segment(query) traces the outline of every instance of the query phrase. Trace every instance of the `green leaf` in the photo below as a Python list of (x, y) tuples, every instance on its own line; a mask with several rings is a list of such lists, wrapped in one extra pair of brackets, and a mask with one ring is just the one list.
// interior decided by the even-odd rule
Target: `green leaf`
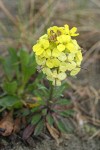
[(62, 85), (58, 87), (55, 87), (53, 96), (54, 98), (58, 98), (58, 97), (62, 96), (62, 95), (65, 89), (66, 90), (68, 88), (68, 84), (66, 83), (62, 83)]
[(18, 79), (19, 77), (19, 60), (16, 50), (12, 48), (9, 49), (9, 54), (6, 58), (6, 59), (2, 57), (1, 56), (0, 61), (2, 64), (4, 73), (6, 78), (7, 78), (10, 82), (15, 75), (16, 75)]
[(26, 109), (22, 109), (22, 116), (26, 116), (30, 114), (30, 110), (25, 108)]
[(17, 82), (15, 81), (11, 82), (5, 82), (3, 85), (3, 89), (10, 95), (11, 93), (11, 95), (15, 94), (15, 93), (17, 89)]
[(72, 116), (74, 114), (74, 110), (67, 110), (65, 111), (59, 112), (60, 115), (65, 117)]
[(47, 90), (47, 88), (42, 84), (38, 84), (38, 89), (43, 90)]
[(47, 115), (47, 108), (43, 109), (42, 110), (42, 115), (45, 116)]
[(68, 131), (64, 122), (59, 118), (59, 120), (56, 119), (56, 124), (58, 128), (61, 132), (67, 132)]
[(56, 104), (63, 105), (67, 105), (71, 104), (71, 101), (67, 99), (58, 99), (56, 102)]
[(48, 114), (46, 118), (48, 123), (50, 123), (48, 124), (52, 126), (54, 122), (54, 120), (51, 114)]
[(33, 116), (32, 119), (31, 123), (34, 125), (38, 123), (39, 122), (41, 118), (41, 114), (37, 114)]
[(4, 73), (6, 77), (9, 81), (11, 81), (13, 77), (13, 72), (12, 65), (10, 57), (7, 57), (5, 60), (2, 56), (0, 59), (1, 65), (2, 63)]
[(10, 58), (12, 65), (13, 71), (17, 76), (19, 79), (19, 58), (17, 52), (14, 48), (9, 48), (9, 52)]
[(39, 79), (35, 88), (37, 90), (34, 90), (34, 95), (37, 96), (41, 97), (42, 99), (46, 98), (44, 99), (48, 99), (49, 92), (47, 88), (45, 86), (38, 83), (39, 81)]
[(13, 48), (9, 48), (9, 51), (8, 49), (10, 57), (13, 63), (16, 63), (18, 60), (17, 51)]
[(38, 90), (42, 92), (44, 95), (48, 95), (49, 94), (49, 90), (46, 88), (48, 87), (46, 87), (42, 84), (38, 84), (37, 87), (38, 85)]
[(23, 82), (26, 84), (32, 75), (35, 73), (36, 69), (33, 64), (29, 65), (28, 65), (24, 67), (23, 76)]
[(39, 106), (37, 107), (35, 107), (31, 109), (31, 113), (32, 111), (33, 113), (39, 111), (40, 110)]
[(36, 126), (34, 131), (34, 135), (36, 135), (36, 136), (40, 134), (42, 131), (44, 127), (44, 120), (41, 120)]
[(24, 70), (24, 67), (29, 63), (30, 57), (29, 53), (26, 51), (21, 49), (20, 52), (20, 59), (22, 67), (22, 70)]
[(19, 107), (21, 104), (21, 102), (18, 97), (14, 96), (5, 96), (7, 97), (0, 98), (0, 106), (8, 108), (9, 107)]
[(21, 67), (23, 75), (22, 77), (24, 85), (25, 84), (26, 84), (30, 78), (36, 71), (36, 64), (34, 56), (30, 54), (26, 51), (22, 50), (20, 50), (20, 55)]

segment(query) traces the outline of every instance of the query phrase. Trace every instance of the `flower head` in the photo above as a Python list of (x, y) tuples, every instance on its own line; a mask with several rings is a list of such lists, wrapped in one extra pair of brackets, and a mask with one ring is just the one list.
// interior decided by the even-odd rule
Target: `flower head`
[(46, 76), (48, 80), (52, 81), (53, 85), (61, 86), (61, 81), (65, 79), (68, 75), (73, 76), (75, 76), (79, 72), (81, 67), (80, 67), (82, 60), (82, 56), (81, 49), (76, 40), (71, 37), (77, 36), (80, 34), (75, 32), (77, 32), (77, 28), (75, 27), (74, 27), (71, 29), (70, 30), (68, 25), (63, 26), (65, 27), (59, 27), (55, 26), (51, 27), (47, 30), (47, 33), (40, 37), (36, 44), (33, 46), (33, 50), (35, 53), (36, 61), (39, 66), (41, 66), (41, 69)]

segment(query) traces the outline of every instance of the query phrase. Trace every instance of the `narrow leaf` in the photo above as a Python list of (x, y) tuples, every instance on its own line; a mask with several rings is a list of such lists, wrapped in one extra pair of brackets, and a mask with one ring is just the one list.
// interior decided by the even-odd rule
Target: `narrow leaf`
[(7, 93), (12, 95), (15, 94), (15, 93), (17, 89), (17, 82), (15, 81), (11, 82), (5, 82), (3, 86), (3, 88)]
[(40, 121), (41, 117), (41, 115), (39, 114), (37, 114), (33, 116), (32, 119), (31, 123), (34, 125), (38, 123)]
[(62, 85), (58, 87), (56, 87), (54, 91), (54, 96), (53, 94), (54, 98), (58, 98), (59, 97), (63, 94), (64, 90), (68, 88), (68, 84), (66, 83), (62, 83)]
[(28, 125), (25, 129), (23, 133), (22, 139), (23, 138), (25, 140), (27, 140), (33, 132), (34, 130), (34, 126), (32, 125)]
[(37, 107), (35, 107), (31, 109), (31, 113), (32, 111), (33, 113), (38, 111), (39, 110), (39, 106)]
[(19, 59), (17, 51), (13, 48), (9, 48), (9, 52), (10, 58), (12, 65), (13, 72), (16, 73), (17, 78), (19, 78)]
[(51, 114), (48, 114), (46, 118), (49, 125), (52, 126), (54, 122), (54, 120)]
[(42, 132), (44, 125), (44, 121), (42, 119), (37, 125), (35, 128), (34, 133), (34, 135), (38, 135)]
[(56, 119), (56, 124), (58, 128), (61, 132), (67, 132), (67, 130), (66, 126), (63, 121), (59, 118), (59, 119), (60, 120)]
[(8, 57), (5, 59), (2, 57), (1, 56), (0, 61), (2, 64), (4, 73), (6, 77), (9, 81), (11, 81), (13, 77), (13, 72), (12, 65), (10, 57)]
[(59, 114), (65, 117), (72, 116), (74, 114), (74, 110), (67, 110), (65, 111), (61, 111)]
[(21, 102), (18, 97), (14, 96), (7, 96), (0, 99), (0, 106), (8, 108), (9, 107), (11, 107), (16, 106), (14, 107), (20, 106)]
[(56, 104), (63, 105), (67, 105), (71, 104), (71, 101), (67, 99), (58, 99), (60, 100), (56, 101)]

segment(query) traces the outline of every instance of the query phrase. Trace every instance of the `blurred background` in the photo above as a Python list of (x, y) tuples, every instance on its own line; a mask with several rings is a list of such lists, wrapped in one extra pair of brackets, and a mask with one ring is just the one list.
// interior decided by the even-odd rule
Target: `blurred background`
[(17, 49), (22, 48), (26, 49), (30, 52), (32, 50), (32, 46), (36, 41), (39, 37), (41, 35), (45, 32), (47, 28), (54, 25), (62, 26), (65, 24), (69, 24), (71, 28), (72, 26), (76, 26), (80, 35), (77, 39), (79, 43), (83, 50), (84, 60), (83, 59), (82, 69), (79, 75), (77, 80), (75, 78), (74, 82), (77, 81), (76, 83), (77, 84), (85, 85), (89, 85), (93, 87), (97, 90), (99, 90), (100, 88), (100, 1), (98, 0), (16, 0), (0, 0), (0, 53), (1, 55), (5, 55), (7, 54), (7, 50), (9, 47), (13, 47)]
[(77, 39), (79, 43), (83, 50), (84, 60), (83, 59), (82, 69), (77, 79), (74, 79), (74, 83), (76, 80), (76, 85), (80, 84), (83, 85), (92, 86), (96, 91), (100, 89), (100, 1), (98, 0), (16, 0), (0, 0), (0, 53), (1, 55), (5, 55), (7, 54), (7, 50), (9, 47), (13, 47), (17, 49), (22, 48), (26, 49), (30, 52), (32, 50), (32, 46), (36, 41), (39, 37), (41, 35), (45, 32), (48, 27), (55, 25), (62, 26), (65, 24), (69, 24), (70, 27), (75, 26), (78, 28), (78, 33), (79, 31), (80, 35)]

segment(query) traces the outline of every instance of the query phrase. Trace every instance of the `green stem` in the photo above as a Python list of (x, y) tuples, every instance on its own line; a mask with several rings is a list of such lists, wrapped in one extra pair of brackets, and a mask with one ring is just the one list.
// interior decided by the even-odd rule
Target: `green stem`
[(52, 100), (53, 97), (53, 93), (54, 87), (51, 82), (50, 87), (50, 91), (49, 100)]

